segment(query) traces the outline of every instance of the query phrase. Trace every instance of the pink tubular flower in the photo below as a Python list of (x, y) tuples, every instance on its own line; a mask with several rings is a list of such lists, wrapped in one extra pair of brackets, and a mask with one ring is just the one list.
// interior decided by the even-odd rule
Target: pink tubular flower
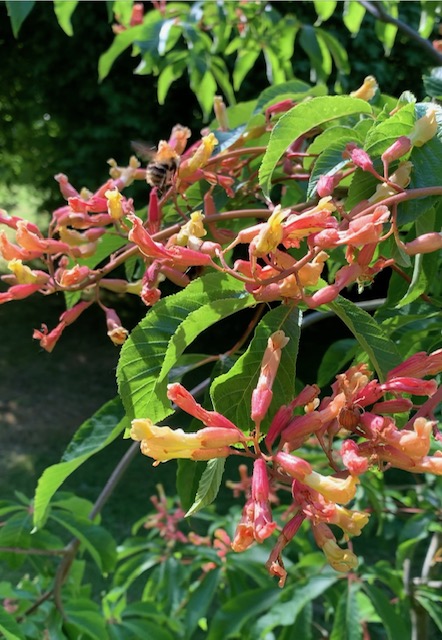
[(6, 292), (0, 293), (0, 304), (1, 304), (15, 300), (20, 300), (28, 297), (42, 288), (42, 284), (37, 282), (32, 284), (19, 284), (11, 286)]
[(415, 378), (421, 378), (427, 375), (434, 375), (442, 371), (442, 348), (428, 355), (424, 352), (419, 352), (413, 355), (396, 367), (388, 372), (387, 380), (390, 380), (399, 377), (409, 376)]
[(417, 395), (432, 396), (436, 391), (438, 386), (436, 380), (430, 380), (426, 381), (415, 378), (407, 377), (397, 377), (393, 378), (389, 378), (385, 383), (378, 385), (384, 394), (385, 392), (398, 393), (407, 393)]
[(43, 323), (40, 330), (34, 330), (33, 338), (40, 341), (40, 346), (49, 353), (53, 350), (63, 331), (66, 326), (66, 322), (61, 322), (49, 333), (47, 326)]
[(367, 152), (362, 149), (358, 147), (356, 143), (348, 143), (343, 154), (343, 158), (349, 158), (356, 166), (360, 167), (363, 171), (367, 171), (371, 173), (375, 173), (377, 175), (374, 169), (373, 163), (370, 157)]
[(67, 176), (63, 173), (59, 173), (54, 176), (54, 178), (59, 184), (60, 191), (63, 197), (67, 200), (71, 197), (80, 197), (80, 195), (76, 189), (70, 184)]
[(173, 383), (168, 385), (167, 390), (167, 397), (179, 407), (186, 412), (199, 420), (208, 427), (220, 427), (234, 430), (237, 434), (238, 441), (244, 439), (243, 433), (229, 420), (221, 414), (215, 411), (209, 411), (203, 408), (185, 388), (179, 383)]
[(65, 253), (69, 252), (70, 248), (68, 244), (52, 239), (45, 239), (41, 234), (37, 234), (31, 227), (30, 229), (28, 222), (24, 220), (20, 220), (17, 224), (16, 236), (16, 240), (20, 247), (28, 251), (51, 254), (61, 253)]
[(380, 238), (383, 234), (383, 224), (387, 222), (390, 216), (390, 211), (385, 205), (379, 205), (373, 212), (350, 221), (349, 226), (347, 230), (338, 232), (339, 238), (337, 245), (347, 244), (355, 246), (366, 245), (379, 242)]
[(77, 264), (71, 269), (62, 271), (59, 281), (59, 284), (63, 287), (67, 287), (84, 283), (93, 273), (87, 266), (81, 266)]
[(428, 232), (430, 233), (423, 234), (414, 239), (414, 240), (404, 244), (404, 250), (409, 255), (425, 254), (442, 250), (442, 234), (437, 232)]
[(121, 346), (125, 341), (129, 333), (127, 329), (122, 326), (121, 321), (114, 309), (104, 307), (106, 318), (107, 330), (108, 328), (107, 334), (115, 346)]
[(9, 261), (15, 259), (23, 260), (26, 261), (34, 259), (41, 256), (43, 252), (41, 250), (31, 251), (22, 248), (10, 242), (9, 241), (4, 232), (0, 232), (0, 254), (5, 260)]
[(275, 332), (269, 337), (267, 347), (263, 356), (260, 373), (257, 385), (252, 394), (251, 407), (251, 414), (252, 420), (256, 423), (260, 423), (265, 416), (270, 405), (273, 395), (272, 388), (280, 362), (282, 348), (284, 348), (290, 339), (285, 336), (284, 331), (280, 330)]
[(294, 409), (299, 406), (307, 405), (316, 399), (320, 390), (317, 385), (306, 385), (299, 395), (288, 405), (284, 405), (278, 409), (270, 425), (265, 441), (268, 448), (272, 447), (275, 440), (290, 423), (292, 419)]
[(367, 471), (369, 465), (367, 459), (359, 454), (358, 444), (352, 440), (346, 438), (341, 447), (340, 454), (344, 465), (352, 475), (361, 475)]
[(266, 463), (263, 459), (259, 458), (254, 463), (252, 482), (252, 496), (245, 504), (241, 520), (237, 527), (234, 539), (231, 546), (234, 551), (239, 552), (243, 551), (247, 548), (255, 541), (261, 543), (272, 534), (276, 527), (276, 523), (272, 519), (269, 497), (269, 486)]
[(270, 574), (278, 577), (279, 579), (278, 585), (280, 588), (284, 587), (287, 574), (281, 556), (283, 550), (296, 534), (301, 526), (305, 518), (304, 513), (298, 513), (285, 525), (266, 563), (266, 567)]

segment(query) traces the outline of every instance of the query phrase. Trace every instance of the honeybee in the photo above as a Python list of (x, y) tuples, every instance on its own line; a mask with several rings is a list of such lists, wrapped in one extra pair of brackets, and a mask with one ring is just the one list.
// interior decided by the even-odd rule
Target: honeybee
[(180, 154), (184, 151), (187, 141), (191, 134), (189, 129), (180, 125), (176, 125), (172, 130), (171, 137), (168, 142), (161, 140), (156, 151), (144, 143), (135, 141), (131, 143), (133, 149), (141, 158), (149, 161), (146, 170), (146, 180), (149, 185), (157, 188), (160, 192), (172, 184), (175, 175), (178, 169), (180, 160)]

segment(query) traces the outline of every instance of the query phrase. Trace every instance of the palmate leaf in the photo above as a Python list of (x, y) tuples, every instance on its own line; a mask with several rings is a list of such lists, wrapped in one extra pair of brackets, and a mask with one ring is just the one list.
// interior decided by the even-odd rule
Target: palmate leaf
[(350, 301), (338, 295), (338, 298), (327, 306), (346, 324), (360, 345), (363, 351), (367, 354), (381, 381), (385, 380), (387, 372), (400, 364), (402, 358), (393, 341), (389, 339), (380, 326), (369, 314)]
[(122, 349), (117, 371), (119, 390), (129, 419), (148, 417), (157, 423), (173, 412), (166, 394), (169, 373), (183, 352), (201, 332), (218, 321), (240, 310), (256, 304), (254, 298), (245, 292), (243, 284), (223, 274), (211, 273), (194, 281), (182, 291), (159, 301), (134, 330)]
[(357, 114), (371, 114), (372, 109), (368, 102), (347, 96), (320, 96), (299, 104), (283, 115), (273, 129), (268, 146), (259, 171), (259, 181), (264, 193), (268, 196), (271, 186), (271, 178), (274, 170), (283, 153), (294, 140), (316, 127), (322, 125), (335, 119)]
[(47, 508), (52, 497), (65, 480), (80, 466), (92, 456), (100, 451), (118, 437), (125, 427), (124, 412), (120, 399), (117, 397), (104, 405), (90, 418), (83, 423), (74, 436), (63, 455), (61, 462), (46, 468), (38, 482), (34, 500), (34, 528), (40, 528), (44, 525), (47, 515)]
[(273, 397), (267, 418), (263, 423), (264, 430), (275, 412), (281, 405), (290, 401), (294, 395), (294, 389), (301, 317), (300, 310), (282, 305), (267, 313), (257, 326), (254, 336), (247, 350), (237, 361), (229, 372), (216, 378), (212, 384), (210, 392), (215, 409), (227, 417), (240, 428), (245, 431), (251, 429), (254, 425), (250, 417), (252, 393), (258, 380), (263, 355), (266, 348), (268, 339), (273, 332), (282, 329), (290, 339), (287, 345), (283, 348), (280, 366), (273, 388)]

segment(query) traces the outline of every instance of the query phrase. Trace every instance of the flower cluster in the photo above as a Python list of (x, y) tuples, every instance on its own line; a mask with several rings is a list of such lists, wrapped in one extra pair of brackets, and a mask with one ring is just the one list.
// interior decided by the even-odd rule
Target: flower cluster
[[(357, 557), (350, 549), (340, 546), (330, 526), (339, 527), (344, 539), (359, 535), (369, 519), (369, 514), (345, 506), (354, 499), (361, 475), (373, 467), (384, 469), (394, 467), (417, 473), (431, 472), (442, 476), (442, 452), (430, 453), (432, 438), (440, 439), (432, 413), (442, 391), (434, 379), (423, 379), (442, 371), (442, 349), (428, 355), (423, 352), (416, 354), (388, 373), (384, 383), (376, 379), (366, 365), (352, 366), (344, 373), (337, 376), (330, 395), (319, 400), (320, 389), (316, 386), (307, 386), (287, 405), (282, 406), (275, 414), (266, 435), (261, 434), (260, 425), (269, 408), (273, 384), (278, 368), (282, 350), (288, 341), (281, 330), (269, 337), (261, 365), (261, 372), (251, 399), (251, 416), (256, 428), (249, 434), (245, 433), (222, 414), (202, 408), (181, 384), (175, 383), (168, 386), (168, 396), (177, 406), (206, 425), (195, 433), (185, 433), (182, 429), (154, 426), (149, 419), (137, 419), (132, 422), (131, 438), (141, 441), (141, 452), (155, 460), (154, 464), (181, 457), (198, 460), (235, 455), (243, 455), (254, 459), (252, 477), (249, 481), (243, 468), (240, 486), (246, 497), (241, 519), (231, 546), (234, 551), (243, 551), (254, 543), (261, 543), (276, 531), (280, 532), (267, 564), (270, 573), (279, 577), (280, 587), (285, 583), (286, 573), (281, 553), (305, 521), (309, 523), (315, 540), (331, 566), (338, 571), (348, 571), (357, 567)], [(294, 453), (314, 437), (326, 453), (331, 473), (327, 475), (315, 471), (307, 460)], [(275, 501), (275, 494), (283, 485), (291, 487), (292, 502), (289, 520), (281, 530), (273, 518), (271, 503)], [(405, 414), (414, 408), (419, 410), (400, 429), (396, 423), (397, 414)], [(414, 407), (411, 396), (421, 396), (429, 398), (422, 406)]]

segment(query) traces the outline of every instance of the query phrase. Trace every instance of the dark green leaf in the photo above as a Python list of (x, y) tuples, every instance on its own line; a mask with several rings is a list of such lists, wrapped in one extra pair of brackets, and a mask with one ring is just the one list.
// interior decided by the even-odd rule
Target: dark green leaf
[(22, 0), (18, 2), (13, 0), (6, 0), (6, 4), (8, 15), (10, 18), (12, 30), (15, 38), (17, 38), (20, 29), (23, 22), (26, 18), (32, 9), (35, 3), (35, 0)]
[(154, 422), (160, 421), (172, 413), (166, 394), (169, 373), (187, 346), (206, 328), (237, 311), (255, 305), (253, 297), (246, 293), (241, 283), (223, 274), (214, 273), (195, 280), (182, 291), (158, 302), (134, 330), (122, 348), (117, 373), (120, 393), (128, 415), (130, 419), (150, 417)]
[(330, 636), (330, 640), (362, 640), (362, 630), (361, 621), (356, 594), (360, 587), (359, 583), (351, 582), (347, 582), (348, 586), (342, 594), (339, 600), (336, 610), (332, 632)]
[(47, 468), (39, 479), (34, 502), (34, 525), (37, 529), (43, 526), (47, 516), (47, 507), (53, 495), (69, 475), (94, 454), (99, 452), (114, 440), (125, 427), (123, 407), (119, 398), (115, 398), (102, 407), (88, 420), (81, 426), (66, 449), (61, 462)]
[(186, 517), (193, 515), (203, 508), (211, 504), (216, 497), (218, 493), (224, 471), (225, 462), (225, 458), (217, 458), (215, 459), (209, 460), (199, 482), (197, 493), (193, 504), (186, 514)]
[(271, 185), (271, 178), (274, 170), (283, 153), (295, 139), (314, 128), (332, 120), (355, 114), (371, 114), (371, 107), (366, 101), (346, 96), (320, 96), (299, 104), (282, 116), (273, 129), (268, 146), (261, 165), (259, 175), (259, 180), (265, 194), (268, 195)]
[(331, 380), (341, 371), (344, 366), (352, 360), (356, 353), (357, 342), (353, 339), (342, 339), (334, 342), (326, 351), (322, 359), (318, 372), (317, 383), (320, 388), (330, 383)]
[(226, 416), (240, 428), (245, 431), (254, 427), (250, 416), (252, 394), (259, 376), (262, 360), (270, 335), (274, 332), (281, 329), (290, 340), (283, 349), (278, 373), (273, 386), (273, 397), (267, 417), (263, 423), (264, 431), (271, 418), (280, 406), (288, 402), (293, 398), (300, 327), (300, 310), (281, 305), (267, 313), (257, 326), (254, 336), (247, 350), (237, 361), (229, 372), (216, 378), (212, 384), (210, 392), (215, 409)]
[(238, 633), (250, 620), (254, 620), (257, 616), (270, 609), (271, 610), (274, 605), (281, 597), (281, 591), (274, 589), (254, 589), (246, 592), (229, 600), (217, 611), (212, 619), (209, 629), (207, 640), (226, 640), (231, 634)]
[(397, 640), (398, 637), (402, 640), (409, 640), (410, 636), (410, 629), (403, 617), (397, 611), (395, 607), (385, 593), (380, 589), (364, 581), (362, 585), (363, 589), (370, 599), (377, 613), (381, 619), (389, 640)]
[(383, 331), (380, 325), (366, 312), (350, 301), (339, 296), (336, 300), (327, 306), (336, 313), (351, 331), (363, 350), (368, 356), (378, 375), (381, 381), (385, 380), (387, 372), (393, 368), (399, 365), (402, 360), (401, 356), (395, 345), (387, 336)]
[(84, 636), (93, 640), (108, 640), (108, 635), (106, 630), (104, 617), (96, 604), (92, 600), (84, 598), (76, 600), (71, 599), (67, 599), (64, 605), (64, 614), (66, 618), (66, 626), (72, 629), (73, 634), (68, 637), (74, 637), (78, 638)]
[(190, 640), (194, 632), (197, 628), (199, 620), (206, 616), (219, 584), (220, 576), (220, 569), (215, 569), (206, 574), (204, 578), (200, 583), (196, 590), (192, 593), (187, 603), (186, 609), (185, 624), (184, 624), (186, 632), (185, 639)]
[(442, 632), (442, 612), (440, 603), (437, 604), (430, 599), (426, 597), (420, 593), (415, 594), (416, 599), (419, 603), (425, 610), (436, 625), (438, 629)]
[(442, 96), (442, 67), (436, 67), (438, 68), (432, 69), (430, 75), (423, 75), (422, 79), (427, 95), (440, 100)]
[(178, 463), (177, 480), (176, 484), (180, 499), (181, 506), (185, 511), (189, 510), (193, 503), (194, 503), (200, 481), (206, 467), (206, 463), (202, 462), (184, 459), (179, 459)]
[(325, 150), (321, 154), (314, 164), (313, 170), (311, 173), (308, 185), (307, 194), (308, 199), (312, 198), (316, 193), (317, 184), (321, 176), (333, 176), (345, 166), (348, 164), (348, 160), (343, 158), (343, 153), (348, 142), (354, 141), (355, 136), (350, 133), (345, 137), (341, 137), (339, 141), (331, 145)]
[(73, 36), (73, 30), (71, 22), (71, 17), (78, 3), (78, 0), (53, 0), (54, 9), (59, 25), (68, 36)]
[(254, 111), (255, 114), (261, 112), (263, 108), (272, 102), (288, 98), (295, 94), (298, 96), (306, 93), (313, 88), (308, 84), (303, 81), (297, 79), (293, 79), (277, 85), (266, 88), (258, 97)]

